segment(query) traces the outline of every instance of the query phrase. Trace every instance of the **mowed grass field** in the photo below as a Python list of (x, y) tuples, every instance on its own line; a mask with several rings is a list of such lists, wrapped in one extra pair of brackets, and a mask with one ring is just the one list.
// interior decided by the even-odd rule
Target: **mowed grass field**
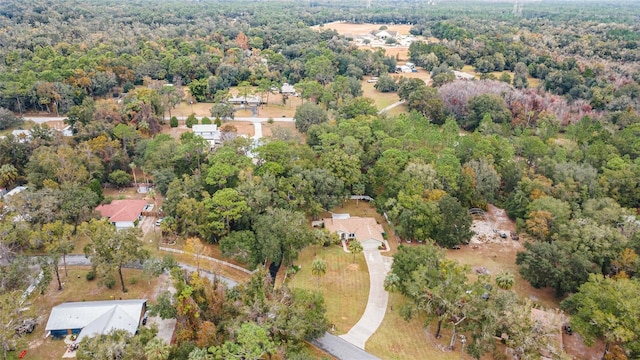
[[(335, 326), (335, 334), (343, 334), (356, 324), (364, 312), (369, 294), (369, 275), (363, 254), (356, 255), (355, 263), (353, 254), (347, 253), (339, 246), (335, 245), (326, 248), (315, 245), (306, 248), (300, 254), (298, 259), (295, 263), (302, 266), (301, 270), (297, 272), (289, 282), (290, 288), (301, 288), (319, 291), (323, 293), (327, 310), (327, 317), (330, 323)], [(319, 279), (312, 275), (311, 264), (316, 257), (324, 260), (327, 265), (327, 273)]]
[[(471, 65), (465, 65), (460, 71), (474, 75), (476, 79), (480, 79), (480, 74), (475, 72), (475, 68)], [(540, 86), (541, 80), (527, 75), (527, 80), (529, 84), (529, 88), (536, 88)], [(495, 71), (490, 73), (498, 79), (504, 72), (510, 75), (513, 80), (514, 72), (510, 71)]]
[[(378, 110), (381, 110), (399, 100), (397, 93), (395, 92), (382, 93), (374, 88), (375, 83), (370, 83), (365, 80), (362, 84), (363, 97), (369, 98), (373, 100), (375, 105)], [(371, 79), (368, 76), (367, 79)]]
[[(399, 309), (407, 300), (402, 295), (392, 293), (389, 297), (389, 302), (383, 322), (374, 335), (365, 343), (365, 350), (384, 360), (402, 360), (425, 359), (449, 360), (460, 359), (460, 351), (449, 351), (445, 349), (449, 344), (451, 332), (443, 327), (441, 338), (436, 340), (431, 330), (435, 328), (435, 324), (425, 328), (425, 315), (415, 317), (408, 321), (404, 320), (400, 314)], [(464, 359), (471, 358), (464, 354)]]

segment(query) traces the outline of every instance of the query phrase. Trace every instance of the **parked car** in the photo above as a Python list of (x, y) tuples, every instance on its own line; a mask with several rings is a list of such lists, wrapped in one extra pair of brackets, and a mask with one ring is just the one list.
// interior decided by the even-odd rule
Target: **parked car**
[(164, 218), (160, 218), (156, 221), (155, 226), (160, 226), (162, 221), (164, 220)]

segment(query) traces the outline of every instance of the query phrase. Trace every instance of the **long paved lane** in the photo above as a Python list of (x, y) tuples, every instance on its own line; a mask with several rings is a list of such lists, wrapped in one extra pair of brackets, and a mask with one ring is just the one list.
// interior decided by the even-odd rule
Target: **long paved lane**
[(384, 288), (384, 280), (391, 266), (391, 259), (387, 257), (383, 257), (378, 249), (365, 249), (363, 253), (365, 257), (368, 269), (370, 281), (370, 290), (366, 307), (362, 316), (358, 322), (350, 329), (348, 333), (340, 336), (343, 339), (364, 350), (366, 341), (374, 334), (382, 322), (385, 316), (388, 300), (388, 293)]

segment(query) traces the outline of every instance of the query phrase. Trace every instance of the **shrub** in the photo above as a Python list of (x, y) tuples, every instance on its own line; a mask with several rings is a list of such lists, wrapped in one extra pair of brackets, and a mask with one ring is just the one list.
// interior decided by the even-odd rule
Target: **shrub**
[(216, 117), (215, 122), (215, 124), (219, 127), (223, 126), (222, 125), (222, 122), (220, 118), (218, 117)]
[(130, 83), (125, 83), (123, 87), (123, 91), (124, 93), (128, 93), (131, 90), (135, 89), (135, 88), (134, 84)]
[(178, 117), (172, 116), (170, 120), (170, 127), (174, 128), (178, 127), (179, 123), (179, 122), (177, 118)]
[(103, 283), (108, 289), (112, 289), (115, 285), (116, 284), (116, 280), (114, 276), (110, 274), (103, 279)]
[(92, 281), (94, 280), (96, 276), (96, 271), (94, 270), (90, 270), (86, 275), (87, 282), (88, 281)]
[(274, 119), (271, 117), (269, 117), (267, 121), (269, 123), (267, 124), (272, 124), (274, 123)]
[(205, 125), (212, 124), (212, 123), (211, 119), (205, 116), (201, 119), (201, 124)]
[(198, 124), (198, 119), (194, 116), (196, 115), (192, 114), (188, 116), (185, 122), (185, 124), (188, 128), (192, 128), (193, 125)]

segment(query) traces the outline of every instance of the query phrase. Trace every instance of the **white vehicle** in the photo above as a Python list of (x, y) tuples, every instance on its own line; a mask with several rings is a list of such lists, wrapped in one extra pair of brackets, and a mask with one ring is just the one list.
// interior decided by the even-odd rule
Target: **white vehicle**
[(160, 226), (162, 221), (165, 219), (163, 218), (158, 219), (155, 223), (155, 226)]

